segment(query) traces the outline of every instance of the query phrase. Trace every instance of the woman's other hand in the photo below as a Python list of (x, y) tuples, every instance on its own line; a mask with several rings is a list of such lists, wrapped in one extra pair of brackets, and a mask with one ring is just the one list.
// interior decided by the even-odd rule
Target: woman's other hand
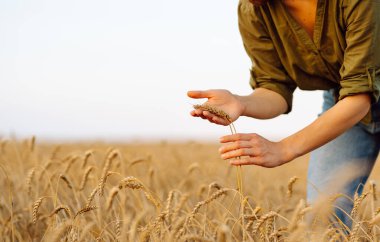
[(200, 109), (191, 110), (190, 114), (194, 117), (199, 117), (207, 120), (213, 123), (221, 125), (228, 125), (232, 122), (238, 119), (243, 113), (245, 108), (243, 104), (239, 99), (239, 97), (226, 90), (206, 90), (204, 91), (190, 91), (186, 94), (191, 98), (198, 99), (206, 98), (209, 100), (204, 103), (204, 105), (208, 105), (221, 110), (225, 112), (229, 115), (230, 119), (229, 121), (215, 115), (207, 111)]
[(222, 159), (226, 160), (230, 158), (230, 164), (235, 165), (257, 165), (269, 168), (279, 166), (290, 161), (293, 158), (288, 157), (287, 150), (281, 142), (272, 142), (256, 134), (234, 134), (221, 137), (220, 140), (221, 146), (219, 150)]

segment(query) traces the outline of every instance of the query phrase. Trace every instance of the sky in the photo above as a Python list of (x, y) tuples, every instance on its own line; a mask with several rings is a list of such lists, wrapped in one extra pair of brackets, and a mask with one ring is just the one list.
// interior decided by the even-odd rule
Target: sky
[[(120, 0), (101, 1), (97, 0), (32, 0), (0, 0), (0, 136), (22, 138), (34, 135), (38, 138), (49, 140), (103, 140), (107, 141), (156, 140), (200, 140), (217, 141), (219, 137), (229, 133), (228, 127), (215, 125), (189, 115), (193, 104), (199, 104), (203, 100), (191, 100), (186, 95), (187, 90), (226, 89), (242, 96), (252, 92), (249, 82), (250, 60), (244, 50), (237, 24), (237, 1), (224, 0), (192, 1), (164, 0), (157, 1), (149, 0), (142, 1)], [(293, 112), (271, 120), (262, 121), (244, 117), (236, 121), (237, 131), (243, 133), (256, 133), (273, 140), (279, 140), (299, 130), (314, 120), (321, 109), (322, 95), (320, 91), (310, 92), (295, 90)]]

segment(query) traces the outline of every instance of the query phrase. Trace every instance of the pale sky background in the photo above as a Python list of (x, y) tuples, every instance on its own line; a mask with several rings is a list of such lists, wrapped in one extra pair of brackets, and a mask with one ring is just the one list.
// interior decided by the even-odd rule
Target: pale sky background
[[(237, 25), (237, 0), (195, 0), (191, 1), (163, 0), (156, 1), (116, 0), (105, 1), (93, 0), (68, 0), (64, 1), (50, 0), (0, 0), (0, 136), (7, 137), (13, 134), (20, 138), (35, 135), (41, 139), (69, 140), (84, 139), (117, 140), (122, 141), (160, 139), (199, 139), (215, 141), (221, 136), (229, 133), (228, 127), (214, 125), (200, 119), (193, 118), (189, 115), (192, 105), (201, 102), (187, 98), (186, 91), (192, 89), (224, 88), (239, 94), (249, 94), (251, 89), (248, 83), (250, 62), (243, 48)], [(243, 117), (236, 122), (238, 132), (255, 132), (271, 139), (280, 139), (300, 129), (315, 119), (321, 107), (321, 92), (308, 92), (296, 90), (292, 113), (269, 121), (259, 121)]]

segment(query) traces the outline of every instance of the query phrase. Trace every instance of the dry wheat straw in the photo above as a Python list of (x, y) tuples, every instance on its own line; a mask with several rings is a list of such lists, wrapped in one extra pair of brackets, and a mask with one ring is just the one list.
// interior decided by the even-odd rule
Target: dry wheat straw
[[(215, 107), (205, 104), (201, 105), (193, 105), (193, 109), (198, 109), (210, 112), (212, 114), (216, 115), (216, 116), (225, 120), (229, 123), (229, 127), (231, 131), (232, 134), (237, 134), (236, 129), (234, 125), (230, 116), (224, 111)], [(243, 199), (244, 195), (243, 188), (243, 176), (242, 172), (241, 165), (237, 166), (236, 165), (236, 170), (237, 184), (238, 190), (241, 196), (240, 199), (240, 210), (242, 221), (242, 222), (244, 228), (243, 209)], [(237, 158), (240, 159), (240, 157)]]
[(85, 207), (80, 210), (75, 214), (74, 219), (78, 216), (84, 213), (94, 210), (98, 208), (97, 206), (87, 206), (89, 207)]
[(69, 207), (64, 205), (63, 205), (56, 207), (49, 216), (50, 217), (54, 215), (59, 213), (61, 210), (65, 211), (66, 214), (70, 217), (71, 217), (71, 211)]
[(106, 182), (107, 176), (109, 170), (113, 160), (118, 156), (118, 152), (116, 151), (111, 151), (108, 156), (106, 160), (105, 165), (103, 169), (101, 178), (100, 179), (99, 186), (98, 184), (99, 190), (99, 196), (102, 196), (104, 192), (104, 187)]
[(356, 217), (358, 209), (360, 205), (365, 198), (369, 193), (370, 192), (367, 192), (363, 193), (363, 194), (359, 196), (355, 196), (353, 208), (351, 212), (351, 218), (355, 219), (354, 218)]
[(32, 137), (29, 142), (29, 148), (30, 152), (33, 152), (35, 148), (36, 138), (37, 137), (33, 136)]
[(54, 231), (53, 238), (50, 240), (53, 242), (59, 242), (63, 239), (67, 240), (67, 237), (69, 233), (70, 233), (73, 228), (73, 225), (70, 223), (63, 223)]
[(197, 203), (193, 209), (190, 215), (187, 217), (185, 222), (183, 226), (180, 230), (177, 236), (177, 239), (181, 237), (185, 231), (185, 227), (188, 226), (200, 209), (203, 206), (215, 200), (221, 196), (226, 194), (228, 191), (228, 189), (221, 189), (212, 194), (209, 198), (203, 201)]
[(29, 196), (31, 194), (32, 186), (32, 181), (35, 174), (36, 168), (34, 168), (30, 170), (27, 176), (26, 182), (27, 186), (27, 191)]
[(77, 161), (79, 157), (77, 156), (72, 156), (68, 161), (68, 163), (66, 167), (67, 168), (65, 168), (63, 173), (68, 173), (71, 167), (75, 162), (76, 161)]
[(255, 234), (256, 234), (259, 228), (270, 218), (277, 216), (277, 213), (273, 211), (268, 212), (270, 213), (265, 214), (259, 219), (257, 221), (255, 225), (252, 230), (252, 233)]
[(62, 147), (58, 145), (58, 146), (55, 147), (50, 156), (50, 160), (51, 160), (55, 159), (57, 155), (61, 148)]
[(95, 188), (94, 188), (87, 200), (87, 202), (85, 207), (89, 207), (94, 198), (98, 191), (98, 187), (97, 187)]
[(61, 174), (59, 177), (59, 179), (62, 179), (68, 187), (68, 188), (72, 189), (73, 187), (70, 181), (65, 175)]
[(106, 209), (109, 210), (110, 210), (110, 209), (112, 205), (112, 203), (114, 199), (115, 198), (119, 191), (119, 187), (113, 187), (111, 190), (107, 199), (106, 205)]
[(89, 150), (85, 152), (85, 155), (83, 159), (82, 168), (86, 167), (89, 159), (92, 154), (93, 156), (93, 150)]
[(87, 168), (81, 181), (81, 183), (79, 189), (81, 191), (83, 190), (85, 186), (89, 176), (92, 170), (94, 170), (94, 168), (95, 167), (91, 166)]
[(288, 183), (287, 197), (290, 198), (292, 196), (293, 192), (293, 186), (295, 182), (299, 179), (299, 178), (295, 176), (291, 178)]

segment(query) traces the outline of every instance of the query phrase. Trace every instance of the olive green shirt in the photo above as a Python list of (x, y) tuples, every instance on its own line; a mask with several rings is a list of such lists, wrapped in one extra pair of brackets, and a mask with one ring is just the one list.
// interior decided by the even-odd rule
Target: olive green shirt
[(247, 0), (240, 0), (238, 11), (239, 21), (239, 28), (246, 51), (252, 61), (251, 78), (250, 84), (253, 88), (262, 87), (276, 92), (283, 96), (287, 102), (290, 112), (292, 105), (292, 96), (296, 87), (305, 90), (327, 90), (333, 88), (337, 90), (337, 100), (360, 93), (370, 93), (373, 102), (378, 101), (380, 93), (380, 0), (318, 0), (313, 38), (309, 36), (304, 28), (290, 14), (281, 0), (272, 0), (261, 6), (255, 6)]

